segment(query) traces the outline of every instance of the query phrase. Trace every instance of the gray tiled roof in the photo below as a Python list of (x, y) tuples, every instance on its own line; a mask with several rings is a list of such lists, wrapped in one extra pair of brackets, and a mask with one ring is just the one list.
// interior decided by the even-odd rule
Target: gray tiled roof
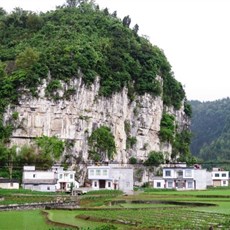
[(0, 179), (0, 183), (19, 183), (19, 180), (15, 179), (1, 178)]
[(57, 180), (55, 179), (24, 179), (23, 182), (23, 184), (56, 184), (57, 182)]

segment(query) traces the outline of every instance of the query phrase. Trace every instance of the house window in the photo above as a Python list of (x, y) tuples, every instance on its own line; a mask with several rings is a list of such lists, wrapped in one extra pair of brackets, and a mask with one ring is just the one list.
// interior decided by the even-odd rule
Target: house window
[(98, 168), (96, 171), (96, 175), (100, 175), (100, 170)]
[(227, 177), (227, 174), (226, 173), (222, 173), (222, 177)]
[(97, 187), (97, 182), (95, 181), (94, 183), (94, 187)]
[(108, 186), (110, 189), (111, 185), (111, 182), (108, 182)]
[(107, 170), (105, 170), (107, 169), (103, 170), (103, 175), (106, 176), (107, 174)]
[(223, 181), (223, 185), (226, 185), (226, 181)]
[(93, 176), (94, 176), (94, 170), (92, 168), (89, 172), (90, 175)]
[(178, 177), (183, 177), (183, 171), (178, 171), (177, 173)]
[(216, 174), (213, 176), (218, 177), (220, 176), (219, 173), (214, 173)]
[(36, 174), (33, 174), (33, 178), (36, 178)]
[(13, 187), (13, 183), (11, 181), (10, 186), (11, 187)]
[(68, 177), (68, 174), (66, 173), (65, 172), (64, 177)]
[(166, 170), (165, 172), (165, 176), (171, 176), (171, 171), (170, 170)]
[(62, 174), (61, 175), (60, 173), (59, 178), (62, 179)]
[(157, 182), (157, 186), (158, 188), (161, 187), (161, 182)]
[(168, 184), (168, 188), (172, 188), (173, 186), (173, 182), (169, 181)]
[(50, 187), (48, 185), (47, 190), (50, 190)]
[(185, 170), (185, 177), (192, 177), (192, 170)]
[(70, 179), (73, 179), (73, 174), (70, 174)]
[(193, 182), (188, 182), (188, 188), (193, 188)]

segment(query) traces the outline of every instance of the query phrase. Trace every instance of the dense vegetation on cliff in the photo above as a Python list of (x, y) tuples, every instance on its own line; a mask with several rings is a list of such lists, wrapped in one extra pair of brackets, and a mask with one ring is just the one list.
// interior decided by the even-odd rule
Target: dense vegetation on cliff
[[(10, 14), (6, 14), (2, 9), (0, 13), (0, 66), (1, 82), (0, 95), (2, 99), (0, 106), (2, 110), (9, 101), (16, 103), (19, 96), (23, 93), (30, 93), (36, 97), (37, 86), (45, 79), (49, 82), (46, 89), (47, 97), (54, 99), (59, 99), (60, 97), (56, 91), (62, 87), (60, 80), (68, 83), (72, 79), (79, 76), (79, 71), (81, 72), (85, 84), (92, 84), (96, 76), (100, 76), (100, 94), (104, 96), (109, 96), (116, 92), (121, 90), (125, 85), (129, 90), (130, 97), (135, 93), (140, 94), (149, 93), (153, 95), (163, 95), (164, 103), (170, 105), (180, 108), (182, 100), (186, 97), (181, 85), (174, 77), (169, 64), (162, 50), (157, 47), (152, 45), (147, 39), (138, 35), (138, 28), (137, 24), (132, 30), (129, 27), (131, 20), (128, 16), (123, 19), (123, 21), (116, 17), (116, 12), (111, 14), (106, 10), (100, 10), (98, 6), (83, 1), (78, 7), (63, 6), (54, 11), (38, 14), (17, 8)], [(70, 86), (66, 91), (64, 96), (67, 97), (75, 91)], [(161, 84), (156, 75), (162, 76), (163, 82), (163, 91), (161, 88)]]
[(211, 102), (190, 101), (193, 111), (192, 122), (191, 129), (193, 134), (191, 146), (191, 152), (196, 156), (206, 161), (216, 162), (219, 161), (221, 162), (230, 161), (230, 98), (225, 98), (227, 99), (218, 100)]

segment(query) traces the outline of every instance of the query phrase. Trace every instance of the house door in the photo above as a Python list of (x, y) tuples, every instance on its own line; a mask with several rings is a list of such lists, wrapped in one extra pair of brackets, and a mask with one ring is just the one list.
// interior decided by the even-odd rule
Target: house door
[(66, 183), (64, 182), (60, 182), (60, 189), (62, 190), (66, 190)]
[(107, 184), (105, 182), (107, 181), (103, 180), (99, 180), (99, 188), (105, 188), (105, 184)]
[(213, 182), (213, 186), (216, 187), (217, 186), (221, 186), (221, 181), (219, 180), (214, 180)]

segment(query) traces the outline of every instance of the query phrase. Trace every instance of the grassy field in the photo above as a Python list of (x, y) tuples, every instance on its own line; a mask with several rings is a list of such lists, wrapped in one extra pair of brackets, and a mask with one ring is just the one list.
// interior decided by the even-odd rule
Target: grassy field
[(16, 211), (0, 212), (0, 229), (6, 230), (15, 229), (21, 230), (28, 229), (36, 230), (45, 229), (93, 229), (97, 230), (101, 229), (105, 230), (116, 229), (168, 229), (208, 229), (211, 225), (215, 229), (230, 229), (230, 188), (226, 189), (215, 189), (203, 191), (158, 191), (150, 189), (141, 192), (137, 192), (131, 196), (124, 196), (120, 193), (106, 192), (102, 192), (90, 193), (81, 197), (81, 209), (69, 211), (65, 210), (44, 210), (42, 215), (42, 210), (24, 211)]

